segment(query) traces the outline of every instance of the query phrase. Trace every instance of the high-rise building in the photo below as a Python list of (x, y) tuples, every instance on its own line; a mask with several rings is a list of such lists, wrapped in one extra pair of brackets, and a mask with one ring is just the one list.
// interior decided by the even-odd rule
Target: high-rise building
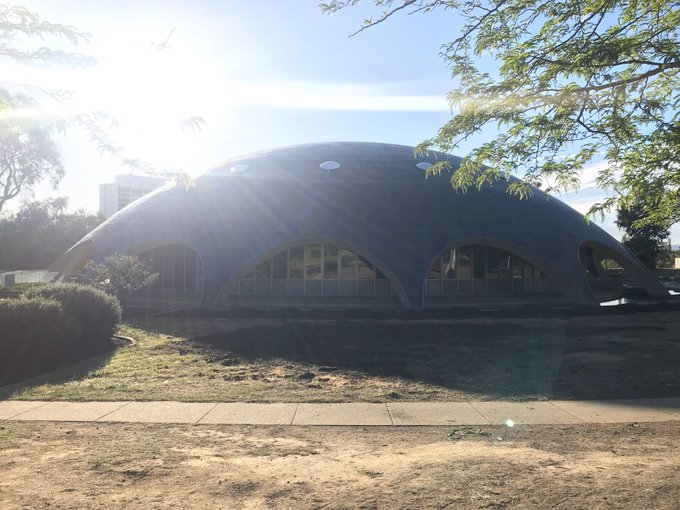
[(129, 174), (115, 176), (114, 183), (101, 184), (99, 188), (99, 211), (107, 219), (117, 212), (144, 195), (162, 186), (166, 181), (160, 178), (147, 176), (141, 176)]

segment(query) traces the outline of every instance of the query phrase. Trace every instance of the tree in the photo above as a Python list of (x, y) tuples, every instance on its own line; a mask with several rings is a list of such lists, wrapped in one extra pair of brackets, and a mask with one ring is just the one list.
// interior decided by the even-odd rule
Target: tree
[(159, 274), (151, 272), (146, 264), (137, 257), (123, 254), (115, 254), (107, 257), (100, 264), (89, 263), (83, 271), (81, 281), (100, 289), (116, 297), (120, 300), (125, 296), (132, 294), (154, 284), (159, 279)]
[(0, 210), (1, 212), (6, 202), (17, 196), (22, 191), (29, 190), (40, 181), (48, 179), (55, 188), (64, 174), (58, 147), (50, 138), (51, 128), (47, 123), (31, 118), (11, 115), (18, 109), (32, 107), (35, 103), (32, 99), (19, 94), (14, 96), (5, 90), (0, 88), (0, 113), (4, 114), (0, 119)]
[(67, 213), (68, 200), (65, 196), (38, 201), (25, 202), (16, 213), (0, 221), (0, 269), (6, 270), (21, 269), (46, 269), (61, 255), (104, 220), (101, 216), (80, 210), (71, 213)]
[[(664, 249), (659, 253), (656, 260), (656, 264), (657, 268), (661, 269), (668, 268), (674, 268), (675, 258), (680, 258), (680, 250), (672, 250), (669, 245), (666, 245)], [(678, 281), (678, 286), (680, 286), (680, 281)], [(672, 290), (680, 290), (679, 288)]]
[[(119, 160), (122, 165), (132, 170), (176, 180), (189, 186), (192, 181), (185, 172), (178, 170), (157, 170), (148, 162), (129, 156), (123, 147), (112, 138), (110, 131), (118, 124), (108, 114), (98, 111), (61, 117), (44, 117), (39, 115), (38, 103), (31, 97), (0, 88), (0, 178), (0, 212), (7, 201), (17, 196), (22, 190), (30, 191), (37, 182), (49, 179), (54, 188), (59, 183), (64, 174), (57, 147), (49, 137), (56, 132), (64, 132), (70, 128), (81, 128), (102, 155), (107, 154)], [(21, 6), (2, 4), (0, 8), (0, 58), (10, 59), (28, 65), (40, 66), (85, 67), (95, 65), (96, 61), (93, 57), (74, 51), (80, 44), (89, 42), (91, 34), (80, 31), (72, 26), (42, 20), (40, 15)], [(13, 84), (13, 89), (29, 90), (31, 95), (40, 95), (45, 99), (63, 103), (74, 94), (68, 90), (52, 90), (29, 84)], [(25, 44), (31, 40), (53, 43), (64, 40), (71, 51), (56, 49), (44, 45), (37, 48), (21, 49), (14, 47), (17, 40)], [(201, 130), (207, 125), (201, 117), (195, 116), (186, 120), (182, 125), (182, 129)], [(167, 40), (158, 47), (168, 48)]]
[[(448, 95), (454, 114), (435, 136), (419, 145), (419, 150), (437, 149), (450, 152), (482, 131), (497, 134), (493, 139), (479, 144), (465, 157), (460, 169), (450, 178), (453, 187), (464, 190), (498, 180), (504, 174), (523, 174), (527, 183), (545, 184), (546, 191), (576, 188), (582, 168), (596, 157), (604, 156), (609, 166), (598, 174), (597, 185), (611, 190), (611, 196), (591, 209), (590, 213), (602, 213), (617, 205), (626, 206), (644, 199), (644, 214), (635, 221), (640, 225), (647, 222), (669, 226), (680, 220), (680, 136), (679, 118), (680, 8), (674, 0), (563, 0), (552, 2), (524, 0), (373, 0), (375, 5), (384, 9), (376, 19), (367, 19), (357, 32), (384, 22), (401, 11), (416, 13), (450, 9), (462, 22), (461, 31), (453, 41), (443, 45), (441, 55), (450, 68), (457, 87)], [(332, 13), (358, 4), (361, 0), (333, 0), (319, 5), (324, 13)], [(524, 198), (533, 192), (526, 183), (512, 183), (509, 191)], [(442, 163), (431, 170), (442, 171)]]
[[(34, 185), (43, 180), (49, 180), (55, 188), (65, 173), (57, 146), (50, 137), (61, 125), (53, 119), (41, 118), (34, 113), (37, 106), (36, 100), (22, 94), (14, 94), (6, 89), (0, 89), (0, 212), (8, 201), (15, 197), (22, 191), (30, 191)], [(49, 48), (45, 46), (29, 49), (14, 48), (14, 41), (53, 38), (64, 39), (73, 47), (89, 40), (90, 35), (72, 27), (41, 20), (38, 15), (20, 6), (0, 5), (0, 56), (26, 64), (33, 65), (86, 66), (94, 63), (94, 59), (77, 52)], [(63, 97), (68, 94), (64, 91), (41, 91), (55, 97)]]
[(77, 52), (51, 48), (44, 46), (33, 49), (18, 49), (13, 47), (14, 41), (36, 39), (43, 41), (47, 38), (65, 39), (75, 49), (79, 44), (90, 40), (91, 34), (79, 31), (75, 27), (43, 21), (38, 14), (30, 11), (22, 6), (0, 4), (0, 55), (29, 65), (66, 65), (79, 67), (91, 65), (96, 61), (91, 57)]
[(667, 240), (670, 234), (667, 228), (662, 225), (646, 222), (641, 226), (640, 219), (644, 217), (645, 211), (644, 204), (641, 203), (630, 206), (620, 207), (617, 212), (617, 218), (616, 223), (619, 228), (623, 228), (626, 231), (623, 238), (623, 244), (631, 250), (648, 268), (653, 270), (657, 269), (657, 260), (668, 251)]

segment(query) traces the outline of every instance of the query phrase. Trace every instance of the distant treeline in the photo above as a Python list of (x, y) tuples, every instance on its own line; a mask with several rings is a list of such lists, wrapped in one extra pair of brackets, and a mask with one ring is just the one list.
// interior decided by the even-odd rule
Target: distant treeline
[(17, 212), (0, 219), (0, 270), (7, 271), (21, 269), (46, 269), (60, 256), (84, 236), (102, 222), (101, 216), (81, 210), (70, 213), (66, 211), (68, 204), (68, 198), (60, 197), (37, 201), (25, 202)]

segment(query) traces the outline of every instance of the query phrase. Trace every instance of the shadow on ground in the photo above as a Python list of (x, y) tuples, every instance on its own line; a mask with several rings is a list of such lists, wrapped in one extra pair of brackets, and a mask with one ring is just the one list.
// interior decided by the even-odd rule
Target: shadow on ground
[(4, 360), (6, 366), (11, 366), (13, 370), (6, 370), (0, 380), (0, 400), (10, 398), (18, 392), (30, 387), (46, 384), (60, 384), (75, 380), (84, 379), (92, 372), (107, 365), (114, 354), (117, 347), (121, 345), (119, 341), (112, 339), (111, 343), (103, 348), (86, 352), (70, 353), (59, 359), (54, 359), (38, 365), (34, 364), (20, 364), (12, 365), (11, 360)]
[[(225, 365), (278, 361), (290, 378), (307, 379), (311, 385), (321, 384), (333, 373), (364, 374), (409, 382), (418, 382), (488, 397), (525, 399), (544, 398), (558, 399), (631, 398), (676, 396), (680, 388), (680, 342), (676, 334), (665, 326), (653, 326), (615, 317), (607, 319), (602, 317), (539, 321), (504, 321), (490, 319), (466, 323), (369, 321), (289, 321), (283, 324), (259, 326), (196, 337), (172, 347), (202, 354), (207, 362)], [(402, 398), (399, 392), (387, 397)]]

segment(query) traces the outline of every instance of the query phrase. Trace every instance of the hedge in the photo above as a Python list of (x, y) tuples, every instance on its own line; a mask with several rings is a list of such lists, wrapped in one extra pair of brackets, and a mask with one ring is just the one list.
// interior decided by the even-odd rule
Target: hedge
[(78, 333), (78, 343), (86, 343), (108, 341), (115, 332), (121, 320), (122, 312), (121, 307), (117, 299), (93, 287), (69, 283), (67, 284), (52, 284), (31, 288), (23, 296), (29, 300), (36, 297), (54, 300), (61, 303), (64, 314), (74, 319), (80, 329)]
[(51, 285), (30, 288), (21, 298), (0, 300), (0, 385), (35, 375), (104, 351), (110, 347), (110, 339), (121, 321), (121, 308), (117, 300), (94, 288), (73, 284)]

